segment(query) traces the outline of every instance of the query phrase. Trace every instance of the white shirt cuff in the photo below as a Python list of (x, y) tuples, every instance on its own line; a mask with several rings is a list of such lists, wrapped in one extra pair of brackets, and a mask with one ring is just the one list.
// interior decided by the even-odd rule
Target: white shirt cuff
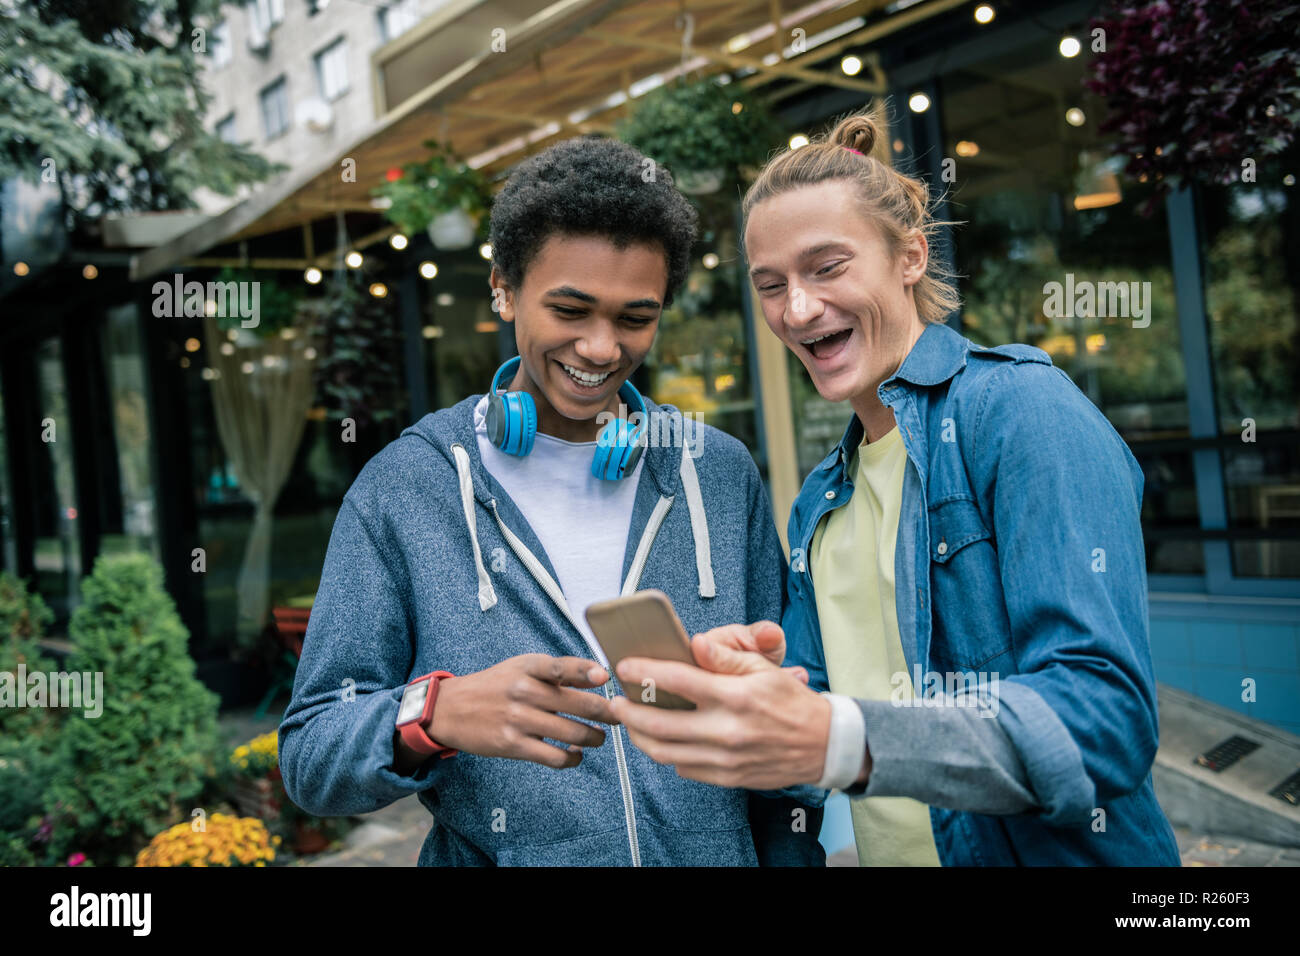
[(865, 722), (862, 712), (852, 697), (822, 691), (831, 704), (831, 722), (826, 751), (823, 775), (815, 786), (825, 789), (845, 789), (856, 782), (865, 758), (866, 739)]

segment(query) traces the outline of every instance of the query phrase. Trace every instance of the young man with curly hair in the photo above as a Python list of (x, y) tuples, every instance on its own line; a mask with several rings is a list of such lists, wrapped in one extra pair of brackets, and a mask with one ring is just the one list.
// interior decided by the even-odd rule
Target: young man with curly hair
[[(501, 366), (488, 391), (421, 418), (367, 464), (346, 495), (334, 526), (289, 708), (280, 729), (280, 764), (288, 796), (312, 814), (366, 813), (414, 792), (435, 818), (419, 858), (420, 865), (731, 865), (825, 863), (817, 839), (821, 811), (784, 798), (689, 781), (630, 747), (609, 703), (620, 690), (584, 619), (587, 605), (646, 587), (666, 591), (691, 634), (738, 620), (780, 619), (785, 562), (757, 468), (740, 441), (640, 396), (627, 380), (649, 354), (662, 312), (686, 280), (697, 217), (664, 170), (624, 143), (586, 137), (561, 143), (519, 165), (494, 203), (490, 231), (494, 309), (515, 328), (518, 357)], [(645, 443), (627, 409), (662, 425), (651, 432), (681, 440)]]

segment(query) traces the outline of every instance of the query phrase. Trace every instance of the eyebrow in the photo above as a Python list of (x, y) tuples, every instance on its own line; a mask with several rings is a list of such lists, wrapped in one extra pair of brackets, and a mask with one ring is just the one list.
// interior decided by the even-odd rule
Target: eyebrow
[[(837, 247), (849, 250), (847, 244), (837, 240), (833, 240), (816, 244), (801, 251), (798, 258), (804, 261), (830, 248)], [(764, 266), (759, 266), (749, 270), (751, 278), (763, 273), (776, 272), (777, 270)]]
[[(566, 285), (548, 290), (544, 295), (549, 296), (558, 296), (575, 298), (584, 302), (595, 304), (599, 301), (595, 296), (571, 286)], [(658, 300), (651, 298), (644, 298), (625, 302), (622, 308), (629, 309), (645, 308), (656, 309), (661, 308), (661, 304)]]

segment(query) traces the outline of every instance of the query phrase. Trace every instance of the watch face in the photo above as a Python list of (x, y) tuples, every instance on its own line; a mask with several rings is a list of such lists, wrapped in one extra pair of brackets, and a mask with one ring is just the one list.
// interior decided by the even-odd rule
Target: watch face
[(424, 680), (417, 683), (408, 685), (405, 690), (400, 704), (397, 725), (403, 724), (417, 719), (421, 716), (430, 685), (430, 680)]

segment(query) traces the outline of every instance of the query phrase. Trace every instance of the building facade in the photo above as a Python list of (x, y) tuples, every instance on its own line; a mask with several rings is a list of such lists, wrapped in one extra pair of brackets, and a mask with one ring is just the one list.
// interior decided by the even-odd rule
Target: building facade
[[(1033, 16), (1009, 10), (979, 24), (967, 4), (853, 4), (856, 20), (831, 24), (763, 60), (840, 70), (843, 56), (879, 57), (893, 162), (928, 179), (952, 228), (938, 248), (959, 275), (964, 306), (949, 322), (980, 345), (1025, 342), (1044, 348), (1106, 415), (1142, 463), (1153, 660), (1159, 681), (1300, 734), (1300, 217), (1295, 188), (1296, 150), (1259, 168), (1255, 182), (1180, 190), (1143, 210), (1153, 187), (1123, 177), (1098, 127), (1107, 107), (1082, 86), (1089, 52), (1064, 56), (1061, 36), (1083, 34), (1091, 3), (1044, 4)], [(0, 562), (33, 582), (65, 622), (95, 555), (126, 548), (151, 550), (161, 560), (199, 657), (214, 675), (242, 651), (235, 628), (236, 586), (254, 509), (216, 423), (201, 317), (155, 317), (151, 283), (182, 265), (134, 277), (120, 252), (98, 249), (101, 279), (55, 298), (10, 284), (3, 305), (29, 317), (0, 327)], [(346, 155), (360, 138), (379, 143), (417, 103), (453, 82), (428, 43), (484, 11), (483, 4), (429, 5), (262, 0), (236, 7), (213, 29), (211, 126), (291, 166), (284, 183)], [(343, 442), (338, 423), (314, 408), (277, 501), (270, 556), (272, 604), (311, 599), (341, 496), (367, 458), (419, 416), (483, 390), (514, 341), (491, 310), (483, 252), (435, 250), (423, 236), (399, 249), (381, 240), (365, 248), (364, 283), (383, 285), (398, 347), (392, 415)], [(685, 303), (665, 312), (654, 351), (636, 381), (656, 399), (695, 413), (746, 442), (770, 488), (779, 529), (801, 480), (841, 434), (851, 411), (819, 398), (801, 366), (771, 335), (753, 301), (732, 220), (703, 236)], [(361, 193), (322, 210), (287, 192), (262, 212), (279, 227), (258, 235), (186, 233), (184, 272), (210, 278), (221, 261), (268, 261), (347, 245), (385, 225)], [(874, 99), (857, 89), (790, 74), (763, 88), (789, 136), (810, 135)], [(486, 7), (505, 22), (532, 31), (545, 4)], [(467, 95), (442, 114), (491, 125), (507, 121)], [(586, 101), (611, 102), (643, 78), (625, 73), (610, 86), (587, 78)], [(753, 77), (733, 42), (719, 55), (733, 83)], [(600, 29), (599, 15), (632, 5), (606, 2), (564, 38)], [(285, 288), (302, 286), (302, 269), (283, 267), (273, 275)], [(204, 549), (206, 570), (193, 571), (193, 549)], [(469, 158), (487, 165), (500, 161), (488, 149)], [(1102, 295), (1077, 310), (1083, 289)], [(394, 151), (393, 166), (418, 157)]]

